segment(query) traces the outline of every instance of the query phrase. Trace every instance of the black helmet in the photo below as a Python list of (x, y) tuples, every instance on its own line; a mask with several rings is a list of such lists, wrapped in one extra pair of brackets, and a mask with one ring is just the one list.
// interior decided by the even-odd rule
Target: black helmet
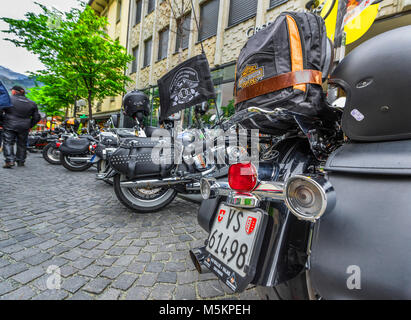
[(139, 113), (147, 117), (150, 113), (149, 99), (147, 95), (140, 91), (136, 90), (129, 92), (124, 96), (123, 101), (124, 108), (125, 114), (131, 117), (136, 117)]
[(383, 33), (365, 42), (353, 50), (337, 67), (331, 76), (330, 83), (334, 83), (340, 86), (345, 90), (347, 97), (342, 120), (342, 126), (345, 133), (350, 139), (360, 141), (377, 141), (407, 139), (411, 137), (411, 36), (411, 26), (406, 26)]

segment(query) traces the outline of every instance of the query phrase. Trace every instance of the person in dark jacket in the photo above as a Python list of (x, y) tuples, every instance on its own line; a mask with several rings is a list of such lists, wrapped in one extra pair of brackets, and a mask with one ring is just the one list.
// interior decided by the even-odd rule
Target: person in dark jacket
[[(15, 86), (11, 89), (12, 91), (11, 102), (13, 106), (4, 110), (4, 121), (3, 126), (4, 130), (3, 135), (3, 152), (5, 159), (5, 164), (2, 168), (12, 168), (17, 160), (17, 166), (25, 166), (27, 143), (29, 130), (37, 124), (41, 118), (36, 104), (32, 101), (25, 97), (25, 89), (19, 86)], [(17, 150), (15, 155), (14, 153), (14, 145), (17, 141)]]

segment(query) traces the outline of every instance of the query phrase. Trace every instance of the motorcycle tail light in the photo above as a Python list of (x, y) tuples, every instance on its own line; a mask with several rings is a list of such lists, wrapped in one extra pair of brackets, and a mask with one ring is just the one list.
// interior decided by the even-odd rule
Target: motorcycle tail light
[(228, 174), (228, 181), (231, 189), (241, 192), (247, 192), (252, 191), (256, 187), (258, 179), (257, 178), (257, 171), (255, 167), (252, 163), (239, 163), (230, 166)]
[(334, 189), (330, 182), (321, 176), (309, 176), (298, 175), (290, 177), (286, 182), (285, 187), (285, 203), (292, 213), (299, 219), (314, 222), (326, 213), (330, 211), (334, 208), (336, 201), (336, 197)]
[(56, 147), (59, 148), (60, 147), (62, 143), (60, 142), (56, 142)]

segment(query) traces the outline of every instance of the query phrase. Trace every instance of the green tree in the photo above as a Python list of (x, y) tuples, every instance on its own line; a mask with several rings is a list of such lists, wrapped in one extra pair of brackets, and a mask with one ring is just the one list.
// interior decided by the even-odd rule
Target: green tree
[(118, 42), (109, 38), (105, 31), (108, 23), (106, 18), (97, 16), (90, 6), (80, 9), (73, 9), (68, 12), (60, 12), (54, 9), (50, 10), (41, 4), (37, 4), (42, 8), (42, 14), (27, 13), (24, 20), (18, 20), (7, 18), (0, 18), (9, 24), (9, 30), (3, 31), (16, 36), (12, 38), (6, 38), (17, 46), (24, 47), (38, 56), (40, 61), (45, 65), (45, 69), (35, 73), (47, 85), (53, 86), (52, 81), (47, 81), (47, 77), (64, 79), (65, 90), (76, 91), (75, 95), (88, 101), (89, 119), (92, 119), (92, 108), (94, 100), (102, 100), (106, 97), (120, 94), (125, 92), (125, 86), (131, 79), (125, 75), (124, 71), (128, 63), (134, 59)]

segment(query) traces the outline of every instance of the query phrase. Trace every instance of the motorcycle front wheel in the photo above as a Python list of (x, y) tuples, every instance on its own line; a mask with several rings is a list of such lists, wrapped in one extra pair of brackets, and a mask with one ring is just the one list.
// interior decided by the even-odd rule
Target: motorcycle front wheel
[(119, 175), (114, 176), (113, 182), (115, 194), (121, 203), (130, 209), (138, 213), (148, 213), (157, 211), (165, 207), (174, 200), (177, 193), (175, 189), (162, 187), (154, 189), (145, 189), (129, 188), (121, 187), (120, 184), (123, 181), (127, 181), (126, 175)]
[(93, 164), (94, 163), (82, 162), (78, 162), (70, 161), (69, 156), (70, 155), (64, 154), (60, 152), (60, 159), (62, 166), (71, 171), (75, 171), (79, 172), (80, 171), (84, 171), (90, 168)]
[(42, 155), (45, 160), (51, 164), (55, 165), (59, 165), (61, 164), (60, 157), (60, 151), (56, 147), (55, 142), (53, 142), (48, 144), (43, 148), (42, 153)]

